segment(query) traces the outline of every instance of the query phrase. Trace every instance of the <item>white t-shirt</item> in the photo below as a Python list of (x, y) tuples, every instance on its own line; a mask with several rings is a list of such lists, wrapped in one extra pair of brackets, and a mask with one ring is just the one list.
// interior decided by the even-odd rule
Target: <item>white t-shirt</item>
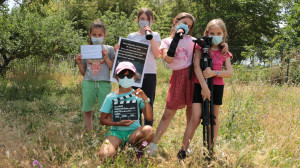
[[(145, 35), (142, 35), (136, 32), (132, 33), (130, 33), (127, 38), (131, 40), (133, 40), (139, 42), (145, 43), (150, 45), (150, 51), (148, 53), (147, 57), (147, 61), (145, 63), (145, 74), (156, 74), (156, 70), (157, 68), (155, 56), (153, 55), (151, 45), (149, 40), (146, 40)], [(160, 36), (158, 32), (152, 32), (154, 41), (156, 42), (161, 40)]]

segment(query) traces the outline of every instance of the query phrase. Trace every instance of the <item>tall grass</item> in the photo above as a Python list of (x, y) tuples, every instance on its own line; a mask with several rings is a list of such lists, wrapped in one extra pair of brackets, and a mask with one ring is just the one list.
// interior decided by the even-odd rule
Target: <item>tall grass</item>
[[(99, 111), (94, 114), (94, 133), (88, 137), (84, 132), (83, 115), (80, 110), (81, 104), (81, 77), (71, 61), (58, 64), (53, 68), (42, 70), (37, 73), (30, 73), (25, 70), (9, 72), (6, 78), (0, 78), (0, 128), (1, 132), (0, 141), (0, 167), (32, 167), (32, 161), (37, 160), (45, 167), (169, 167), (295, 167), (299, 167), (300, 117), (300, 89), (296, 86), (281, 85), (281, 86), (257, 82), (239, 83), (236, 77), (225, 82), (229, 83), (225, 87), (224, 99), (220, 114), (221, 125), (216, 147), (215, 160), (208, 162), (203, 158), (204, 149), (202, 143), (202, 126), (200, 125), (191, 144), (193, 154), (183, 162), (178, 162), (176, 155), (181, 146), (183, 135), (186, 126), (185, 109), (178, 110), (168, 130), (159, 143), (159, 151), (156, 156), (136, 161), (131, 150), (127, 147), (123, 150), (119, 150), (118, 158), (103, 164), (97, 155), (100, 146), (109, 128), (99, 124)], [(154, 104), (154, 128), (157, 127), (164, 110), (171, 70), (166, 69), (162, 63), (158, 60), (158, 81), (156, 95), (156, 100)], [(113, 84), (113, 89), (117, 88), (117, 84)]]

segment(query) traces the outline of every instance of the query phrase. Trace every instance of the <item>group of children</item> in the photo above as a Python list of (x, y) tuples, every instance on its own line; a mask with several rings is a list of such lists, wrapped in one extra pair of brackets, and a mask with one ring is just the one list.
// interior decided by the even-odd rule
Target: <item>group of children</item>
[[(83, 107), (82, 107), (87, 133), (93, 129), (92, 121), (93, 107), (97, 98), (101, 113), (100, 120), (100, 124), (111, 126), (111, 128), (100, 148), (99, 155), (101, 159), (105, 160), (106, 158), (114, 156), (118, 148), (126, 143), (128, 143), (136, 147), (137, 155), (142, 156), (145, 147), (151, 156), (157, 152), (157, 144), (167, 129), (177, 110), (186, 107), (187, 126), (185, 131), (181, 149), (178, 154), (178, 159), (184, 159), (188, 150), (190, 142), (196, 129), (199, 125), (201, 118), (201, 105), (204, 99), (210, 99), (211, 93), (204, 79), (213, 77), (214, 114), (216, 115), (214, 130), (215, 137), (211, 143), (215, 144), (219, 128), (219, 111), (223, 96), (224, 84), (223, 78), (229, 78), (232, 74), (232, 69), (230, 61), (232, 56), (228, 51), (228, 45), (225, 43), (227, 35), (225, 24), (221, 19), (215, 19), (209, 22), (205, 30), (204, 35), (213, 37), (210, 51), (210, 57), (213, 58), (213, 69), (208, 68), (202, 71), (200, 67), (200, 60), (202, 56), (201, 47), (196, 44), (195, 54), (193, 53), (194, 39), (191, 35), (195, 22), (194, 17), (188, 13), (180, 13), (174, 18), (171, 30), (170, 37), (161, 40), (159, 33), (152, 31), (150, 27), (154, 22), (154, 14), (149, 8), (141, 8), (137, 16), (137, 21), (140, 27), (139, 31), (129, 34), (127, 38), (133, 40), (149, 44), (150, 48), (145, 65), (145, 72), (142, 87), (138, 88), (132, 87), (137, 77), (135, 68), (133, 64), (129, 62), (120, 62), (116, 68), (115, 77), (119, 84), (119, 88), (115, 91), (111, 92), (111, 86), (109, 78), (110, 71), (113, 65), (115, 53), (118, 49), (118, 44), (114, 47), (102, 44), (107, 34), (103, 23), (98, 20), (90, 25), (88, 44), (101, 44), (103, 59), (95, 60), (81, 60), (81, 54), (77, 55), (75, 61), (77, 62), (80, 72), (84, 77), (82, 84)], [(162, 57), (172, 70), (172, 74), (170, 78), (168, 95), (165, 110), (157, 128), (155, 133), (152, 127), (153, 121), (153, 103), (155, 99), (156, 79), (156, 58)], [(124, 120), (117, 122), (112, 121), (113, 100), (125, 96), (129, 100), (135, 100), (139, 111), (138, 120)], [(176, 50), (171, 55), (168, 51), (173, 44), (174, 40), (177, 40)], [(145, 35), (146, 30), (151, 32), (154, 37), (150, 40), (146, 40)], [(189, 78), (190, 65), (194, 65), (194, 74), (192, 78)], [(141, 114), (144, 114), (144, 126), (141, 126)], [(179, 33), (183, 34), (181, 40), (176, 37)], [(225, 62), (225, 70), (222, 70), (222, 66)], [(191, 61), (194, 56), (194, 62)]]

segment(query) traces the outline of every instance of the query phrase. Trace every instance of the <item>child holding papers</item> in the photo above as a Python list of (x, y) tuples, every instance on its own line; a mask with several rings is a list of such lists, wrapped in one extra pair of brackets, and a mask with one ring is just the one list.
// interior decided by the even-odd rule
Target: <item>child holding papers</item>
[[(105, 26), (101, 21), (97, 20), (90, 25), (88, 43), (91, 45), (99, 45), (97, 46), (88, 46), (82, 47), (82, 53), (76, 56), (75, 60), (78, 65), (80, 73), (84, 76), (82, 84), (82, 93), (83, 101), (82, 110), (84, 113), (84, 117), (85, 125), (87, 133), (90, 133), (93, 129), (92, 117), (93, 115), (93, 107), (96, 102), (97, 97), (99, 108), (101, 108), (103, 102), (107, 94), (111, 91), (110, 76), (110, 71), (113, 65), (113, 60), (115, 56), (115, 52), (113, 47), (108, 45), (104, 45), (103, 42), (107, 34)], [(98, 48), (98, 52), (103, 51), (93, 56), (93, 52), (97, 52), (97, 48), (93, 48), (98, 46), (102, 48)], [(97, 59), (94, 57), (100, 57)]]

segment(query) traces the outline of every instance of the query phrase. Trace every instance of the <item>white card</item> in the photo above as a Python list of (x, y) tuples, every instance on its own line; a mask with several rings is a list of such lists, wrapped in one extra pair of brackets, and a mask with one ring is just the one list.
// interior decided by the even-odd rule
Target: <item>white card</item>
[(102, 59), (102, 46), (100, 45), (81, 45), (81, 49), (82, 59)]

